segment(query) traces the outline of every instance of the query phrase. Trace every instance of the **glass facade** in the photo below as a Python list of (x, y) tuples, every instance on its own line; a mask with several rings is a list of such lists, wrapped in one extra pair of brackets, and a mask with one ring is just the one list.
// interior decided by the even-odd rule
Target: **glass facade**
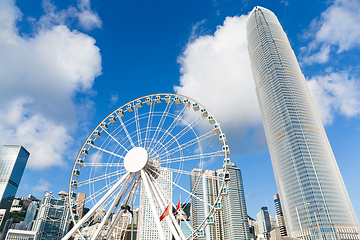
[[(6, 219), (16, 193), (18, 187), (27, 162), (28, 158), (30, 154), (26, 149), (21, 146), (15, 145), (4, 145), (1, 150), (0, 155), (0, 209), (6, 209), (6, 211), (4, 219)], [(2, 231), (5, 221), (2, 221), (0, 227), (0, 231)]]
[(24, 223), (26, 227), (27, 230), (30, 230), (32, 229), (29, 229), (29, 225), (35, 218), (36, 213), (38, 206), (39, 205), (35, 202), (32, 202), (28, 207), (24, 221)]
[(322, 124), (314, 105), (309, 90), (294, 53), (284, 32), (276, 16), (270, 11), (261, 7), (255, 7), (249, 16), (247, 23), (247, 29), (248, 47), (257, 93), (268, 145), (283, 211), (288, 235), (294, 237), (306, 239), (358, 239), (359, 225), (334, 156)]
[(37, 234), (36, 240), (60, 240), (68, 231), (69, 226), (70, 214), (68, 207), (67, 193), (61, 194), (59, 192), (59, 199), (55, 199), (52, 194), (52, 192), (47, 192), (43, 198), (42, 198), (38, 214), (33, 229)]
[[(206, 238), (210, 240), (214, 239), (250, 239), (248, 220), (241, 171), (233, 162), (228, 169), (231, 179), (228, 183), (228, 194), (222, 198), (222, 211), (216, 211), (214, 215), (215, 221), (215, 226), (208, 226), (205, 228)], [(191, 191), (199, 198), (191, 197), (191, 203), (192, 209), (191, 214), (191, 218), (193, 229), (197, 228), (208, 213), (209, 207), (213, 205), (219, 192), (220, 183), (220, 179), (222, 179), (223, 169), (220, 169), (215, 172), (208, 170), (204, 172), (200, 169), (193, 169), (190, 177)], [(197, 198), (203, 199), (207, 204), (205, 204)]]

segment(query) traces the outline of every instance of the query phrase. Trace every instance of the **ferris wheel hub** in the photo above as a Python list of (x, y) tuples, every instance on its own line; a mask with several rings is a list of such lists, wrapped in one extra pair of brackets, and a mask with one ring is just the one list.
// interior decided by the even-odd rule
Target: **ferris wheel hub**
[(148, 157), (147, 151), (144, 148), (140, 147), (135, 147), (129, 151), (128, 152), (125, 157), (124, 160), (124, 165), (125, 169), (129, 172), (137, 172), (143, 169), (147, 163)]

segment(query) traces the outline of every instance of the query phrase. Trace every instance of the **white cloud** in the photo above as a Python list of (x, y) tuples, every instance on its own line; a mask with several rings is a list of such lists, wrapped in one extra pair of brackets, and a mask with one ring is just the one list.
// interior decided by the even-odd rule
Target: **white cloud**
[(43, 195), (45, 191), (49, 191), (51, 186), (52, 186), (51, 183), (50, 183), (42, 178), (41, 178), (36, 185), (32, 187), (32, 193), (36, 195)]
[(348, 73), (344, 72), (338, 73), (332, 73), (328, 75), (312, 77), (308, 82), (308, 85), (312, 94), (313, 98), (321, 119), (324, 125), (328, 124), (332, 124), (335, 114), (340, 114), (347, 117), (355, 117), (360, 115), (360, 98), (359, 94), (360, 88), (360, 84), (358, 80), (349, 77)]
[(62, 10), (58, 11), (55, 5), (54, 5), (48, 0), (43, 0), (43, 7), (46, 14), (41, 17), (39, 21), (39, 26), (43, 28), (47, 28), (51, 27), (55, 24), (56, 25), (63, 25), (70, 24), (74, 20), (78, 20), (78, 24), (83, 28), (88, 31), (96, 28), (101, 28), (102, 22), (100, 18), (97, 13), (90, 8), (90, 0), (78, 0), (78, 7), (76, 8), (72, 6)]
[[(260, 139), (260, 145), (264, 144), (264, 135), (261, 134), (262, 128), (262, 124), (255, 89), (247, 48), (246, 29), (246, 24), (247, 16), (244, 15), (239, 17), (227, 17), (222, 26), (218, 26), (214, 35), (209, 35), (201, 36), (196, 38), (192, 36), (183, 53), (179, 58), (181, 66), (181, 70), (180, 86), (175, 87), (175, 92), (194, 98), (209, 109), (209, 110), (221, 124), (224, 131), (232, 140), (229, 142), (239, 143), (239, 138), (243, 145), (239, 144), (235, 147), (246, 147), (245, 138), (252, 137), (252, 143), (259, 144), (255, 141)], [(255, 137), (260, 131), (259, 138)], [(255, 131), (251, 135), (250, 131)]]
[(30, 151), (31, 155), (28, 163), (29, 167), (38, 169), (55, 165), (62, 167), (65, 163), (63, 159), (65, 153), (72, 141), (71, 132), (77, 127), (83, 111), (79, 111), (80, 106), (86, 108), (92, 106), (92, 102), (87, 101), (81, 105), (73, 100), (78, 92), (90, 93), (95, 77), (101, 74), (101, 56), (99, 50), (95, 45), (95, 40), (89, 36), (74, 30), (70, 30), (66, 25), (53, 23), (55, 18), (51, 14), (58, 14), (58, 19), (61, 14), (52, 10), (38, 21), (36, 31), (32, 33), (30, 37), (22, 37), (16, 27), (16, 22), (21, 20), (21, 13), (12, 0), (0, 1), (0, 79), (1, 83), (0, 94), (0, 128), (3, 134), (0, 140), (0, 144), (21, 144)]
[(118, 94), (112, 93), (111, 95), (109, 107), (110, 107), (117, 103), (118, 99)]
[[(247, 16), (227, 17), (222, 26), (218, 26), (214, 35), (192, 36), (183, 53), (179, 58), (181, 69), (180, 86), (175, 87), (175, 92), (194, 98), (209, 109), (220, 123), (230, 142), (237, 144), (236, 148), (263, 146), (265, 145), (263, 129), (255, 89), (247, 48), (247, 42), (245, 28)], [(316, 76), (308, 80), (309, 87), (312, 93), (317, 109), (324, 124), (331, 124), (336, 115), (342, 115), (348, 117), (357, 117), (360, 113), (360, 98), (357, 93), (360, 89), (358, 80), (349, 77), (348, 73), (341, 72), (320, 76)], [(328, 54), (325, 47), (323, 55)]]
[(102, 22), (97, 13), (91, 10), (90, 7), (90, 0), (78, 0), (78, 7), (80, 10), (77, 15), (80, 24), (84, 29), (89, 30), (93, 28), (99, 28), (102, 26)]
[(320, 18), (313, 21), (307, 35), (312, 39), (311, 42), (307, 48), (303, 48), (305, 56), (303, 60), (304, 64), (319, 63), (323, 63), (329, 60), (329, 50), (335, 50), (339, 53), (355, 47), (360, 47), (360, 2), (356, 0), (336, 0), (327, 10), (322, 13)]

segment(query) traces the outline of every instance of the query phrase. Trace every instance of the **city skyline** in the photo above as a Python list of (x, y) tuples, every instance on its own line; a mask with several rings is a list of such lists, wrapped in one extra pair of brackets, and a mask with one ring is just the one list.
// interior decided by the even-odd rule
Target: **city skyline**
[[(304, 239), (322, 239), (323, 235), (327, 239), (353, 239), (359, 238), (360, 227), (350, 200), (335, 158), (303, 74), (286, 35), (275, 14), (268, 9), (258, 6), (253, 9), (247, 21), (247, 28), (248, 48), (256, 86), (256, 91), (265, 130), (267, 141), (285, 220), (288, 236)], [(317, 225), (319, 220), (322, 224), (321, 228)]]
[[(289, 37), (295, 53), (301, 61), (303, 72), (316, 99), (325, 99), (320, 104), (323, 122), (357, 215), (360, 211), (359, 195), (356, 184), (360, 178), (357, 173), (360, 151), (356, 146), (360, 141), (359, 132), (359, 97), (353, 94), (359, 92), (358, 61), (357, 57), (359, 44), (351, 29), (341, 28), (331, 21), (332, 14), (348, 13), (346, 18), (339, 18), (338, 22), (357, 23), (354, 13), (359, 7), (359, 3), (346, 1), (329, 3), (274, 1), (270, 2), (262, 1), (213, 1), (161, 3), (143, 3), (139, 6), (134, 3), (111, 3), (104, 5), (94, 2), (61, 1), (44, 2), (42, 6), (24, 1), (3, 1), (0, 9), (2, 17), (0, 48), (3, 53), (2, 61), (8, 64), (1, 67), (1, 79), (9, 79), (1, 87), (0, 128), (4, 134), (0, 144), (21, 144), (32, 153), (17, 195), (26, 195), (32, 193), (39, 198), (47, 190), (59, 191), (67, 188), (72, 165), (84, 139), (101, 119), (118, 106), (143, 95), (161, 92), (171, 92), (175, 91), (198, 100), (212, 111), (221, 124), (232, 150), (231, 159), (242, 171), (249, 215), (255, 217), (259, 207), (268, 203), (270, 214), (275, 215), (272, 197), (277, 191), (257, 106), (251, 103), (256, 99), (246, 46), (245, 25), (247, 14), (258, 4), (275, 12)], [(241, 53), (239, 57), (234, 58), (232, 52)], [(83, 16), (94, 16), (90, 22)], [(128, 85), (135, 86), (140, 86), (133, 90)], [(255, 179), (259, 173), (263, 179)]]

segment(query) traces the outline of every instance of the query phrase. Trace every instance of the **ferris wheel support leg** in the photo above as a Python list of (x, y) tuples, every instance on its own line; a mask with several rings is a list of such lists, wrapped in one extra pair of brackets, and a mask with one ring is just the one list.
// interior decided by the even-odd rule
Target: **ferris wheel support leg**
[(98, 226), (94, 234), (91, 239), (91, 240), (95, 240), (99, 234), (105, 223), (111, 214), (113, 210), (118, 203), (124, 192), (126, 188), (126, 187), (131, 180), (133, 175), (133, 173), (130, 173), (130, 174), (126, 180), (126, 181), (123, 185), (120, 191), (116, 197), (116, 199), (115, 199), (106, 213), (106, 214), (101, 222)]
[(114, 184), (112, 188), (104, 195), (82, 219), (80, 219), (78, 223), (61, 239), (63, 240), (68, 240), (79, 227), (87, 221), (90, 217), (103, 203), (122, 183), (129, 175), (129, 173), (127, 173), (123, 175), (123, 177), (115, 184)]
[[(174, 215), (173, 214), (171, 210), (169, 215), (173, 223), (181, 238), (181, 239), (186, 240), (186, 238), (181, 230), (181, 229), (176, 220)], [(165, 201), (164, 197), (161, 192), (160, 189), (156, 183), (157, 182), (152, 182), (153, 187), (154, 187), (156, 192), (160, 198), (163, 203), (166, 204), (166, 199)], [(171, 204), (173, 205), (172, 201)]]
[(162, 240), (166, 240), (165, 234), (162, 227), (156, 207), (154, 200), (152, 197), (151, 191), (148, 180), (147, 179), (144, 171), (142, 168), (141, 173), (141, 177), (143, 181), (145, 190), (147, 194), (151, 208), (154, 219), (158, 230), (160, 239)]
[[(161, 209), (165, 209), (166, 205), (166, 201), (163, 201), (163, 199), (161, 199), (157, 190), (154, 185), (150, 180), (148, 174), (145, 172), (147, 179), (152, 190), (156, 200), (161, 208)], [(174, 225), (176, 224), (169, 218), (170, 216), (169, 217), (165, 217), (165, 219), (173, 235), (176, 240), (181, 240), (181, 238), (179, 234), (177, 229), (175, 229)], [(169, 210), (169, 215), (172, 215), (172, 211)], [(172, 205), (171, 208), (172, 210)]]
[[(108, 232), (106, 236), (106, 239), (110, 239), (110, 236), (114, 230), (115, 226), (116, 226), (125, 210), (121, 210), (117, 216), (116, 216), (115, 220), (113, 220), (109, 227)], [(140, 181), (135, 185), (135, 187), (131, 192), (129, 196), (125, 202), (125, 204), (129, 204), (131, 199), (132, 199), (138, 187), (139, 187)]]

